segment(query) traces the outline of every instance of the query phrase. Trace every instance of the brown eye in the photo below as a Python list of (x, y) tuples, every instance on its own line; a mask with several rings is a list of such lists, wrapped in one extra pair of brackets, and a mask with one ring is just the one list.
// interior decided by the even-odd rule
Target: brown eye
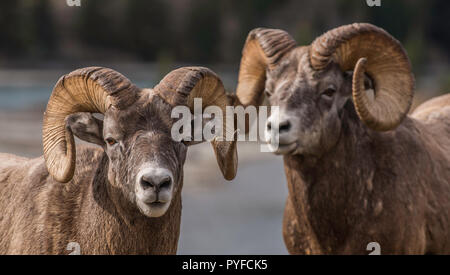
[(109, 145), (111, 146), (117, 143), (117, 141), (115, 139), (111, 138), (107, 138), (106, 141), (108, 144)]
[(266, 96), (266, 97), (270, 97), (272, 94), (269, 90), (265, 90), (264, 92)]
[(334, 95), (336, 91), (335, 89), (330, 87), (331, 88), (327, 88), (322, 94), (322, 96), (327, 97), (325, 98), (330, 98)]

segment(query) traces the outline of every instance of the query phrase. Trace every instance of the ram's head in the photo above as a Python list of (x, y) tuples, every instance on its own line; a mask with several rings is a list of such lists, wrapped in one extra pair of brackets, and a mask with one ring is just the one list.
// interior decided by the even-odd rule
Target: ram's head
[[(64, 183), (72, 179), (75, 169), (76, 149), (73, 134), (83, 140), (100, 145), (108, 157), (107, 166), (98, 168), (107, 170), (109, 183), (119, 194), (117, 200), (125, 201), (148, 217), (158, 217), (164, 214), (169, 207), (172, 199), (182, 186), (183, 170), (188, 144), (172, 139), (171, 128), (175, 121), (171, 116), (172, 109), (176, 106), (188, 106), (192, 112), (194, 98), (202, 98), (205, 105), (216, 105), (224, 112), (228, 102), (221, 80), (209, 69), (199, 67), (183, 68), (171, 72), (153, 89), (139, 89), (126, 78), (114, 70), (97, 67), (91, 67), (77, 70), (61, 78), (56, 85), (51, 96), (44, 116), (43, 131), (44, 156), (48, 170), (56, 181)], [(214, 139), (212, 143), (219, 166), (225, 178), (229, 180), (235, 177), (237, 165), (236, 142)], [(105, 119), (101, 120), (94, 117), (92, 113), (102, 113)]]
[(355, 109), (361, 121), (370, 128), (377, 131), (385, 131), (393, 129), (398, 126), (406, 115), (412, 102), (414, 81), (409, 60), (401, 44), (385, 31), (370, 24), (361, 23), (344, 26), (332, 30), (319, 37), (309, 46), (297, 47), (295, 41), (285, 31), (272, 29), (256, 29), (250, 32), (243, 50), (237, 90), (237, 95), (243, 105), (261, 105), (265, 93), (272, 106), (279, 106), (279, 112), (271, 114), (267, 123), (266, 136), (269, 141), (274, 138), (277, 131), (271, 130), (275, 126), (279, 127), (279, 146), (273, 150), (279, 154), (295, 154), (319, 156), (336, 144), (341, 132), (341, 126), (346, 122), (343, 118), (346, 108)]

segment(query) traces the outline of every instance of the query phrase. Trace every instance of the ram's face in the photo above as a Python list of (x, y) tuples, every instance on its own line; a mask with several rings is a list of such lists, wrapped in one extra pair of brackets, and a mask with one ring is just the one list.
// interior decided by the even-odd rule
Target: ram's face
[(318, 156), (335, 143), (340, 134), (341, 122), (339, 116), (340, 111), (349, 95), (349, 82), (344, 74), (337, 65), (332, 65), (326, 70), (319, 72), (313, 71), (310, 66), (307, 52), (301, 49), (292, 52), (281, 64), (267, 72), (266, 93), (271, 106), (279, 106), (279, 112), (272, 111), (266, 126), (266, 138), (269, 142), (276, 138), (276, 127), (278, 127), (279, 135), (279, 146), (272, 149), (278, 154), (297, 154)]
[(152, 95), (152, 90), (146, 90), (138, 101), (123, 111), (111, 108), (105, 113), (103, 121), (97, 119), (89, 113), (79, 113), (69, 116), (68, 122), (74, 134), (81, 139), (101, 145), (104, 149), (109, 159), (108, 168), (108, 178), (113, 190), (119, 194), (118, 198), (125, 198), (132, 207), (136, 207), (143, 214), (149, 217), (160, 217), (167, 211), (173, 198), (181, 188), (183, 171), (187, 148), (183, 143), (174, 141), (171, 137), (171, 128), (173, 121), (171, 117), (171, 107), (158, 96)]
[(175, 194), (180, 187), (181, 179), (187, 148), (183, 143), (174, 141), (171, 137), (171, 127), (173, 123), (170, 117), (171, 107), (158, 97), (159, 96), (143, 95), (144, 100), (140, 100), (126, 110), (119, 111), (112, 109), (105, 114), (103, 134), (106, 146), (105, 150), (110, 160), (108, 175), (110, 182), (123, 191), (123, 195), (136, 205), (143, 214), (150, 217), (158, 217), (163, 215), (168, 209)]
[[(272, 106), (279, 106), (279, 112), (274, 112), (268, 120), (266, 134), (274, 152), (280, 154), (297, 154), (321, 156), (335, 144), (340, 136), (342, 122), (345, 116), (356, 114), (364, 125), (375, 131), (387, 131), (395, 129), (403, 120), (410, 109), (414, 88), (414, 78), (411, 71), (411, 65), (404, 49), (401, 44), (384, 30), (368, 23), (357, 23), (333, 29), (316, 38), (310, 46), (299, 46), (287, 32), (277, 29), (258, 28), (251, 31), (247, 38), (243, 49), (236, 95), (243, 106), (262, 104), (263, 87)], [(354, 113), (346, 113), (347, 107), (355, 109), (349, 111)], [(347, 104), (351, 96), (354, 102)], [(279, 127), (279, 136), (276, 134)]]

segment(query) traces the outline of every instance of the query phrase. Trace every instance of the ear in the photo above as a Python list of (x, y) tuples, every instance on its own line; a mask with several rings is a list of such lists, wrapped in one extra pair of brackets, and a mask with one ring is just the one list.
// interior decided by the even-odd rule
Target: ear
[(103, 121), (96, 118), (90, 113), (80, 112), (81, 113), (70, 114), (66, 119), (66, 124), (72, 131), (75, 136), (82, 140), (92, 143), (97, 144), (103, 147), (105, 143), (103, 139)]
[[(352, 93), (353, 75), (353, 71), (347, 71), (343, 73), (344, 78), (344, 82), (341, 94), (344, 96), (344, 99), (340, 101), (338, 105), (338, 109), (341, 110), (347, 102), (349, 99), (353, 101)], [(365, 74), (364, 75), (364, 87), (369, 99), (373, 101), (375, 97), (375, 90), (374, 81), (369, 75)]]
[(212, 141), (211, 143), (213, 147), (217, 162), (222, 173), (225, 179), (230, 181), (234, 179), (236, 175), (237, 169), (238, 160), (237, 149), (237, 136), (238, 132), (236, 131), (234, 134), (233, 141), (220, 142)]
[(352, 100), (352, 80), (353, 72), (351, 71), (347, 71), (343, 72), (343, 80), (342, 85), (338, 93), (335, 104), (338, 112), (339, 117), (343, 118), (342, 117), (342, 115), (346, 105), (350, 102), (351, 104)]
[[(374, 85), (374, 81), (369, 75), (365, 74), (364, 75), (364, 84), (365, 90), (374, 90), (375, 86)], [(350, 89), (353, 81), (353, 71), (347, 71), (343, 73), (344, 77), (345, 83), (350, 83)], [(350, 94), (352, 92), (351, 88), (350, 90)]]

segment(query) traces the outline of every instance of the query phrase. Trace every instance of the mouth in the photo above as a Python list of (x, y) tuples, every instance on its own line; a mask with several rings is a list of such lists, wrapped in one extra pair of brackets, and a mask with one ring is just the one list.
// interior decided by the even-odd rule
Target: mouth
[(164, 202), (157, 200), (159, 201), (150, 202), (152, 203), (146, 203), (150, 206), (155, 207), (160, 207), (166, 204), (166, 202)]
[(156, 196), (156, 200), (155, 198), (151, 199), (146, 199), (142, 200), (142, 203), (147, 206), (150, 207), (155, 208), (159, 208), (164, 206), (169, 202), (162, 200)]
[(159, 217), (165, 214), (170, 205), (170, 201), (165, 202), (158, 200), (157, 200), (150, 202), (146, 202), (138, 200), (137, 205), (138, 203), (138, 207), (142, 214), (146, 215), (148, 217)]
[(273, 153), (277, 155), (284, 155), (294, 153), (298, 146), (297, 142), (291, 142), (293, 143), (278, 144), (278, 148), (272, 147), (272, 146), (269, 142), (269, 146), (272, 150), (272, 154)]
[(156, 200), (148, 201), (144, 201), (144, 203), (148, 206), (152, 207), (153, 208), (163, 207), (168, 202), (164, 201), (163, 201), (157, 198)]

